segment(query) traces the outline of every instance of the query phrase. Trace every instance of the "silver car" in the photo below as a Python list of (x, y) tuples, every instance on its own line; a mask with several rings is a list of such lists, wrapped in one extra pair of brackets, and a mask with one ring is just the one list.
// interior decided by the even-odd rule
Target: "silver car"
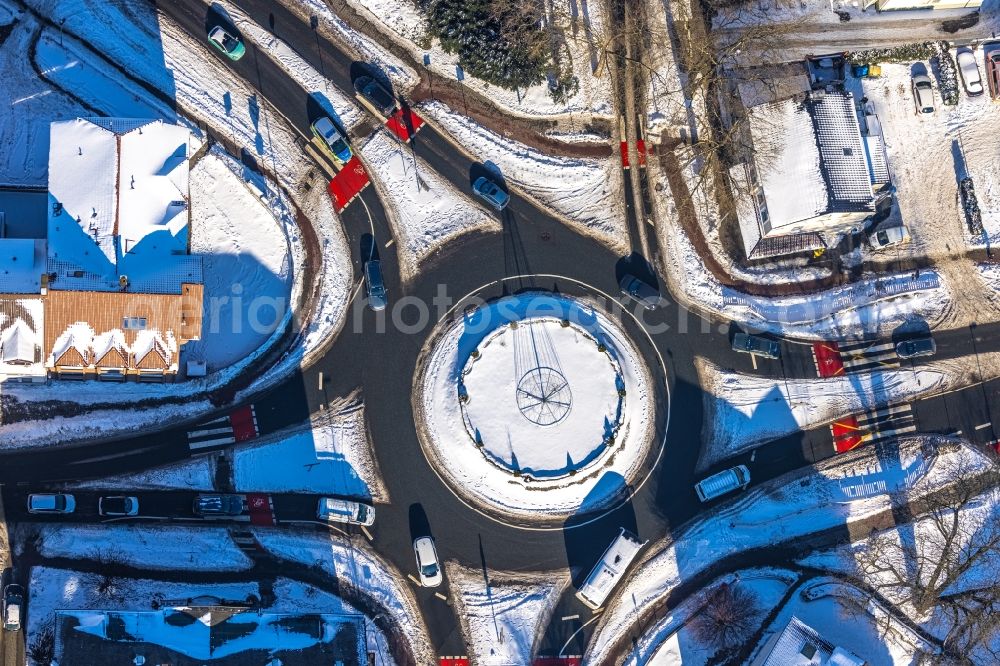
[(497, 210), (501, 211), (506, 207), (509, 202), (510, 198), (509, 194), (505, 192), (495, 183), (485, 177), (482, 176), (477, 178), (473, 185), (474, 192)]
[(907, 228), (902, 225), (882, 229), (878, 230), (869, 237), (869, 243), (873, 249), (881, 249), (906, 242), (909, 238), (909, 234)]
[(956, 58), (960, 74), (966, 91), (969, 96), (978, 96), (983, 94), (984, 88), (974, 53), (969, 50), (961, 50), (957, 53)]
[(443, 577), (434, 541), (431, 537), (419, 537), (413, 542), (413, 546), (421, 585), (425, 587), (436, 587), (441, 584)]
[(924, 74), (917, 74), (912, 77), (912, 88), (916, 110), (917, 114), (929, 114), (935, 111), (932, 86), (930, 78)]

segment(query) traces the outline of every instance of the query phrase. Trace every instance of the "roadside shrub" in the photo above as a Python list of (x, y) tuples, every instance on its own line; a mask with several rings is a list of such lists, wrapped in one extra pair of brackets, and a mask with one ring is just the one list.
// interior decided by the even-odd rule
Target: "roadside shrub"
[(937, 65), (939, 76), (939, 89), (942, 100), (945, 105), (957, 105), (959, 100), (959, 89), (956, 64), (948, 46), (947, 42), (938, 42), (938, 54), (933, 59)]
[(891, 63), (904, 64), (922, 60), (927, 60), (938, 53), (938, 45), (934, 42), (927, 42), (903, 45), (894, 47), (866, 49), (847, 53), (846, 60), (852, 64), (883, 63)]
[(540, 7), (529, 11), (530, 3), (512, 3), (505, 0), (418, 0), (418, 5), (427, 20), (430, 33), (437, 37), (445, 51), (458, 55), (461, 67), (470, 74), (488, 83), (508, 89), (525, 88), (543, 81), (548, 60), (546, 40), (542, 29)]
[(708, 599), (704, 608), (691, 619), (690, 627), (696, 639), (704, 645), (713, 646), (720, 649), (731, 649), (742, 645), (754, 634), (760, 623), (761, 609), (756, 595), (751, 591), (736, 584), (722, 584)]

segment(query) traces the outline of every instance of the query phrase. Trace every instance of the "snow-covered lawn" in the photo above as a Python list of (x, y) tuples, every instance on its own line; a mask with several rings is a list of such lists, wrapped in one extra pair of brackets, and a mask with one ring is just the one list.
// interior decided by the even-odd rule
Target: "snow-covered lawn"
[(39, 24), (29, 13), (22, 11), (10, 0), (0, 0), (0, 26), (17, 21), (2, 47), (5, 57), (0, 58), (0, 80), (4, 81), (0, 89), (0, 184), (45, 187), (47, 183), (49, 136), (49, 123), (54, 119), (88, 114), (87, 110), (39, 78), (25, 60), (33, 37), (40, 28)]
[(350, 589), (373, 602), (382, 609), (387, 617), (399, 625), (418, 664), (429, 664), (435, 661), (428, 634), (414, 596), (405, 578), (379, 556), (359, 543), (325, 534), (292, 532), (288, 530), (254, 529), (255, 537), (264, 548), (277, 557), (321, 568), (326, 574), (339, 580), (342, 589)]
[(596, 238), (613, 250), (624, 253), (629, 247), (624, 205), (624, 186), (621, 167), (617, 157), (598, 160), (552, 156), (493, 132), (439, 102), (427, 102), (417, 105), (420, 113), (436, 123), (475, 159), (483, 163), (509, 185), (521, 191), (543, 209), (550, 210), (563, 219)]
[[(843, 501), (842, 480), (837, 478), (839, 467), (853, 467), (865, 461), (876, 463), (874, 451), (860, 451), (821, 463), (816, 471), (803, 470), (780, 477), (749, 491), (722, 505), (715, 511), (684, 526), (670, 537), (650, 547), (644, 560), (633, 568), (626, 582), (618, 588), (608, 604), (586, 654), (586, 663), (606, 663), (613, 645), (631, 629), (637, 613), (660, 600), (683, 582), (703, 571), (720, 559), (750, 549), (773, 545), (840, 526), (848, 533), (852, 523), (888, 510), (892, 505), (888, 494), (869, 495), (850, 502)], [(949, 471), (958, 463), (971, 472), (985, 469), (993, 463), (966, 444), (942, 441), (932, 444), (937, 454), (921, 478), (920, 488), (930, 490), (947, 481)], [(918, 447), (922, 442), (916, 439), (902, 442), (902, 448)]]
[[(41, 535), (40, 552), (45, 557), (104, 559), (144, 569), (208, 571), (248, 570), (252, 564), (250, 559), (235, 545), (224, 527), (153, 525), (134, 525), (110, 523), (99, 525), (43, 525), (38, 527)], [(140, 501), (140, 513), (148, 515), (143, 509)]]
[[(417, 408), (418, 432), (426, 455), (458, 494), (471, 504), (522, 521), (553, 520), (582, 511), (595, 511), (613, 502), (642, 470), (651, 448), (653, 410), (651, 378), (642, 358), (625, 333), (610, 318), (583, 301), (530, 292), (492, 302), (459, 319), (444, 322), (431, 338), (431, 348), (425, 349), (417, 373), (422, 388)], [(565, 368), (572, 399), (569, 414), (552, 425), (538, 425), (518, 412), (518, 381), (535, 367)], [(570, 321), (569, 335), (599, 343), (607, 349), (593, 357), (617, 366), (616, 372), (609, 371), (608, 385), (595, 385), (593, 377), (584, 378), (568, 369), (589, 367), (577, 354), (590, 355), (589, 345), (555, 348), (547, 335), (541, 335), (525, 322), (544, 316), (551, 322)], [(514, 473), (510, 468), (520, 465), (516, 457), (531, 443), (546, 442), (557, 461), (562, 472), (557, 476)], [(617, 427), (603, 443), (603, 449), (594, 457), (593, 448), (609, 435), (606, 413), (595, 413), (604, 395), (580, 397), (579, 393), (593, 390), (612, 391), (613, 400), (625, 397), (616, 409)], [(512, 355), (480, 347), (478, 361), (471, 357), (481, 343), (500, 329), (510, 329), (512, 321), (518, 326), (504, 333), (517, 353)], [(580, 474), (565, 471), (570, 456), (575, 463), (592, 458)], [(489, 425), (488, 415), (482, 409), (494, 404), (501, 430)], [(468, 389), (469, 405), (479, 404), (471, 413), (466, 413), (459, 393)], [(482, 452), (475, 443), (480, 421), (484, 423), (479, 439), (492, 438)], [(475, 380), (462, 387), (470, 362)], [(522, 402), (531, 400), (532, 390), (520, 394)], [(505, 364), (487, 360), (496, 353)], [(614, 394), (616, 388), (624, 389), (624, 396)], [(528, 460), (543, 460), (536, 455)]]
[(531, 575), (491, 571), (489, 583), (484, 580), (482, 570), (465, 568), (448, 561), (446, 568), (450, 588), (454, 595), (457, 615), (461, 622), (471, 657), (478, 666), (505, 666), (531, 663), (535, 653), (534, 646), (548, 624), (555, 606), (569, 581), (568, 574), (559, 575), (543, 574)]
[(388, 501), (388, 496), (378, 470), (367, 434), (363, 405), (355, 404), (326, 418), (319, 418), (289, 434), (283, 433), (278, 441), (262, 442), (234, 449), (232, 464), (236, 490), (270, 492), (302, 492), (351, 496), (369, 500)]
[(751, 569), (721, 577), (679, 604), (659, 620), (640, 637), (621, 666), (703, 666), (716, 651), (715, 647), (701, 643), (687, 626), (691, 619), (703, 611), (722, 585), (736, 586), (752, 594), (756, 600), (762, 619), (767, 612), (776, 607), (791, 584), (795, 582), (797, 575), (790, 571), (779, 569)]
[(845, 374), (831, 378), (797, 379), (768, 378), (723, 370), (709, 361), (698, 358), (696, 366), (704, 386), (711, 387), (705, 396), (706, 418), (703, 440), (707, 443), (699, 463), (699, 468), (705, 468), (767, 441), (833, 421), (839, 418), (960, 388), (977, 376), (980, 367), (985, 368), (984, 375), (991, 376), (1000, 363), (1000, 355), (992, 352), (981, 355), (979, 365), (974, 356), (922, 364), (918, 367)]
[(385, 131), (375, 132), (360, 150), (393, 224), (395, 237), (399, 240), (400, 266), (405, 281), (416, 276), (419, 265), (430, 257), (445, 243), (464, 233), (475, 230), (498, 233), (501, 228), (498, 219), (472, 200), (469, 192), (460, 192), (431, 168), (406, 145), (402, 144)]
[(507, 90), (482, 81), (459, 69), (457, 55), (446, 53), (437, 39), (432, 40), (430, 48), (422, 48), (417, 45), (428, 38), (425, 20), (412, 0), (348, 0), (365, 17), (386, 27), (385, 33), (406, 48), (413, 57), (424, 62), (430, 70), (441, 77), (461, 80), (463, 84), (511, 113), (534, 116), (549, 116), (576, 113), (609, 115), (613, 113), (610, 78), (602, 54), (602, 48), (608, 37), (602, 3), (570, 0), (558, 0), (546, 4), (546, 23), (556, 28), (565, 44), (563, 54), (579, 84), (579, 90), (560, 105), (551, 99), (548, 79), (525, 89)]
[(276, 221), (268, 207), (243, 184), (238, 163), (216, 147), (195, 165), (190, 174), (191, 208), (191, 252), (204, 255), (204, 314), (201, 339), (187, 344), (185, 351), (187, 360), (206, 360), (210, 373), (227, 367), (245, 357), (263, 344), (281, 323), (289, 306), (292, 265), (285, 231)]
[(58, 33), (56, 29), (46, 28), (42, 33), (36, 47), (35, 56), (36, 63), (45, 75), (92, 106), (102, 110), (114, 117), (137, 118), (162, 118), (172, 123), (177, 120), (175, 112), (136, 83), (121, 76), (119, 72), (77, 40)]
[(71, 488), (110, 490), (167, 490), (174, 489), (211, 490), (214, 486), (214, 469), (213, 458), (206, 456), (199, 456), (182, 462), (149, 469), (129, 474), (116, 474), (115, 476), (76, 482), (67, 485)]

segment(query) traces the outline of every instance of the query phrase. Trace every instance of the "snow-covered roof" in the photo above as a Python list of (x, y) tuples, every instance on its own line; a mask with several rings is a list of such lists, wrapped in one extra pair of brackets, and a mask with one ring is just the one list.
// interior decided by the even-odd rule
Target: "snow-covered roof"
[(43, 327), (44, 307), (41, 298), (37, 297), (18, 298), (0, 297), (0, 380), (5, 375), (44, 375), (44, 366), (40, 361), (36, 363), (36, 350), (41, 348)]
[[(771, 642), (769, 651), (754, 661), (754, 666), (826, 666), (837, 648), (821, 637), (817, 631), (794, 616), (792, 616), (782, 632)], [(842, 648), (838, 655), (853, 655)]]
[[(118, 276), (127, 275), (134, 291), (157, 291), (145, 283), (149, 275), (160, 273), (171, 275), (191, 268), (188, 256), (188, 161), (190, 130), (158, 120), (79, 118), (50, 124), (48, 237), (50, 269), (63, 277), (81, 271), (87, 278), (87, 285), (72, 284), (64, 280), (52, 284), (53, 289), (80, 288), (108, 290), (119, 289)], [(167, 280), (173, 291), (179, 289), (179, 281)], [(193, 281), (189, 274), (184, 281)]]
[(820, 156), (811, 119), (804, 103), (791, 98), (782, 101), (753, 108), (748, 111), (760, 186), (763, 190), (772, 227), (779, 227), (819, 215), (826, 210), (828, 198), (826, 188), (820, 168)]
[(804, 99), (794, 98), (752, 108), (748, 112), (759, 184), (766, 200), (768, 230), (774, 230), (833, 211), (853, 211), (874, 210), (874, 199), (866, 149), (862, 141), (852, 94), (833, 90), (822, 94), (813, 94)]
[(46, 250), (46, 241), (38, 239), (28, 239), (0, 238), (0, 293), (14, 293), (25, 294), (40, 293), (42, 274), (46, 272), (45, 254)]

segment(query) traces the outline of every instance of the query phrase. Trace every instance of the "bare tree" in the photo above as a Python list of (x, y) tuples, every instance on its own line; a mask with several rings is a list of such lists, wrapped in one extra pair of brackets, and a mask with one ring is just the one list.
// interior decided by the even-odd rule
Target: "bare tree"
[(737, 584), (729, 584), (723, 583), (708, 599), (705, 605), (691, 620), (690, 627), (695, 638), (703, 644), (726, 650), (741, 646), (749, 639), (760, 623), (761, 610), (756, 595), (750, 590)]
[(27, 655), (34, 663), (42, 666), (46, 666), (52, 663), (55, 657), (55, 641), (54, 628), (52, 622), (47, 622), (35, 633), (27, 647)]
[(91, 590), (91, 603), (112, 602), (121, 603), (128, 598), (134, 586), (132, 580), (119, 576), (119, 570), (127, 564), (127, 559), (121, 549), (114, 547), (95, 550), (91, 558), (97, 565), (97, 570), (85, 575), (84, 580)]
[(867, 582), (888, 599), (924, 619), (936, 615), (947, 622), (948, 631), (943, 643), (950, 659), (976, 651), (986, 651), (997, 662), (1000, 656), (989, 649), (1000, 632), (1000, 588), (996, 584), (993, 573), (1000, 562), (1000, 512), (992, 495), (1000, 485), (1000, 472), (996, 468), (978, 469), (967, 463), (955, 463), (939, 460), (938, 465), (946, 465), (943, 484), (939, 488), (921, 487), (926, 481), (912, 491), (921, 495), (907, 506), (912, 522), (889, 531), (873, 532), (855, 555), (858, 567)]

